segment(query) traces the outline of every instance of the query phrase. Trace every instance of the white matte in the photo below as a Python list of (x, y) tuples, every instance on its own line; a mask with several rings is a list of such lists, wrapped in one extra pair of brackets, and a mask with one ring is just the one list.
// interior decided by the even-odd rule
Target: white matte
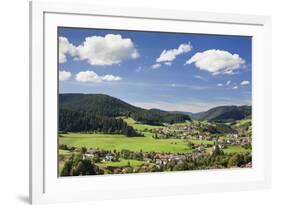
[[(154, 10), (144, 11), (140, 9), (133, 10), (124, 8), (103, 8), (95, 5), (69, 4), (57, 4), (39, 3), (33, 5), (32, 42), (32, 146), (32, 174), (31, 193), (34, 204), (49, 202), (80, 201), (87, 200), (112, 199), (131, 197), (154, 196), (225, 191), (244, 190), (269, 187), (270, 183), (270, 126), (266, 120), (270, 118), (270, 112), (266, 112), (265, 108), (270, 103), (269, 88), (265, 86), (269, 79), (270, 72), (265, 73), (265, 63), (269, 61), (266, 51), (265, 35), (268, 35), (270, 23), (268, 18), (262, 17), (205, 13), (202, 17), (202, 13), (178, 11)], [(117, 29), (128, 30), (162, 31), (230, 35), (245, 35), (253, 37), (252, 59), (253, 77), (252, 83), (253, 90), (253, 168), (247, 169), (238, 169), (178, 172), (168, 173), (154, 173), (119, 175), (94, 176), (57, 178), (57, 37), (57, 26)], [(138, 16), (138, 18), (128, 18), (123, 16)], [(76, 15), (80, 13), (100, 15)], [(59, 14), (59, 12), (69, 14)], [(43, 104), (45, 109), (43, 112)]]

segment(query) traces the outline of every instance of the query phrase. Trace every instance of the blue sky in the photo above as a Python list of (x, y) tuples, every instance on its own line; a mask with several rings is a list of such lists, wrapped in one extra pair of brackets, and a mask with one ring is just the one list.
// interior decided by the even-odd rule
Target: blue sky
[(251, 63), (251, 37), (211, 35), (169, 33), (87, 29), (71, 28), (59, 28), (58, 34), (59, 42), (59, 93), (100, 93), (114, 96), (134, 105), (145, 108), (157, 108), (166, 110), (198, 112), (220, 105), (251, 105), (251, 78), (252, 74)]

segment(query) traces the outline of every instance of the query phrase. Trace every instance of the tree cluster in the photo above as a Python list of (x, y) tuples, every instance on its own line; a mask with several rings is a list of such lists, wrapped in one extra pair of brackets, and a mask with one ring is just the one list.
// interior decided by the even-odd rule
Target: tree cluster
[(134, 112), (129, 115), (136, 121), (140, 122), (144, 124), (155, 125), (162, 125), (162, 123), (167, 123), (172, 124), (181, 122), (185, 122), (187, 120), (191, 120), (189, 116), (181, 114), (171, 113), (162, 111), (162, 112), (157, 111), (145, 110), (141, 112)]
[(92, 132), (94, 131), (109, 134), (123, 134), (129, 137), (136, 136), (141, 136), (141, 134), (136, 131), (132, 126), (130, 126), (120, 118), (107, 117), (101, 116), (97, 116), (91, 112), (82, 111), (78, 112), (79, 111), (73, 111), (62, 109), (60, 109), (59, 114), (59, 128), (60, 132)]
[(71, 157), (66, 161), (60, 174), (60, 176), (73, 176), (92, 175), (100, 175), (104, 174), (103, 170), (99, 169), (99, 167), (89, 160), (85, 159), (83, 159), (82, 155), (77, 155)]

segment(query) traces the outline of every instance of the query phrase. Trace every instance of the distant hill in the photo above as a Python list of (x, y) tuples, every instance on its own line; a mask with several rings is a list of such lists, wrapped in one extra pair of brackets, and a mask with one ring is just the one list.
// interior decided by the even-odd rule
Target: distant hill
[[(169, 112), (161, 109), (153, 108), (151, 109), (149, 109), (149, 111), (160, 112)], [(183, 113), (182, 112), (182, 114), (183, 114)]]
[(205, 112), (198, 113), (191, 115), (192, 118), (198, 120), (217, 121), (225, 121), (240, 120), (242, 119), (251, 117), (252, 111), (252, 107), (250, 106), (245, 106), (247, 105), (243, 106), (223, 106), (215, 107)]
[(196, 117), (197, 116), (203, 112), (194, 113), (192, 112), (186, 112), (176, 111), (172, 112), (175, 113), (179, 113), (187, 115), (191, 117), (191, 119), (195, 119)]
[(156, 109), (149, 110), (137, 107), (129, 104), (117, 98), (108, 95), (100, 94), (59, 94), (59, 107), (61, 110), (65, 110), (81, 112), (90, 112), (94, 115), (99, 116), (112, 117), (123, 116), (127, 116), (131, 117), (136, 120), (148, 124), (152, 124), (171, 123), (182, 122), (186, 120), (191, 120), (189, 116), (184, 114), (178, 113), (173, 113), (160, 110)]

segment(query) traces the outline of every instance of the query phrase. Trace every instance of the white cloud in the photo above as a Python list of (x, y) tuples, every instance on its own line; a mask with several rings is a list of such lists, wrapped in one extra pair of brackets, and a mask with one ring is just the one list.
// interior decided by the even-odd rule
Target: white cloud
[(194, 77), (194, 78), (202, 80), (207, 80), (205, 78), (199, 75), (196, 75), (192, 77)]
[(80, 82), (98, 83), (106, 81), (117, 81), (122, 79), (121, 77), (112, 75), (107, 75), (101, 76), (97, 75), (94, 71), (89, 71), (90, 70), (86, 71), (82, 71), (77, 74), (75, 79)]
[(118, 76), (110, 75), (106, 74), (108, 75), (100, 76), (100, 77), (102, 81), (117, 81), (122, 80), (122, 78)]
[(237, 54), (232, 54), (227, 51), (211, 49), (212, 50), (207, 50), (203, 52), (198, 52), (189, 59), (185, 64), (190, 64), (194, 63), (197, 68), (210, 72), (215, 75), (218, 74), (232, 74), (241, 67), (241, 65), (245, 64), (245, 61)]
[(165, 62), (164, 64), (167, 66), (171, 66), (172, 64), (172, 62)]
[(66, 37), (61, 37), (63, 36), (59, 37), (59, 63), (62, 64), (60, 63), (65, 63), (67, 61), (66, 56), (68, 54), (72, 55), (70, 56), (75, 56), (76, 54), (76, 47), (72, 44), (70, 43)]
[(249, 85), (251, 83), (249, 81), (245, 81), (245, 80), (241, 82), (240, 85)]
[(225, 85), (230, 85), (231, 84), (231, 80), (228, 80)]
[(239, 88), (238, 86), (235, 86), (231, 89), (235, 90)]
[(59, 79), (60, 81), (64, 81), (68, 80), (71, 76), (71, 72), (66, 71), (62, 70), (64, 71), (59, 71)]
[(216, 85), (220, 87), (224, 85), (222, 83), (218, 83), (218, 84)]
[(163, 62), (167, 62), (167, 61), (169, 62), (175, 60), (176, 56), (180, 55), (184, 53), (186, 53), (192, 50), (192, 47), (190, 43), (186, 44), (180, 44), (178, 48), (166, 50), (166, 49), (162, 51), (162, 52), (158, 58), (156, 60), (157, 63)]
[[(191, 90), (205, 90), (209, 88), (206, 86), (198, 86), (194, 85), (182, 84), (173, 83), (171, 84), (167, 84), (165, 85), (169, 87), (182, 88), (187, 88)], [(162, 84), (161, 86), (163, 86)]]
[(135, 59), (139, 57), (139, 54), (133, 43), (131, 39), (127, 38), (124, 38), (120, 35), (108, 34), (103, 37), (101, 36), (95, 36), (87, 37), (83, 43), (77, 47), (77, 54), (80, 60), (87, 60), (89, 64), (94, 65), (109, 65), (118, 64), (127, 59)]
[(152, 67), (154, 69), (159, 69), (161, 66), (161, 64), (157, 63), (155, 64), (153, 64)]

